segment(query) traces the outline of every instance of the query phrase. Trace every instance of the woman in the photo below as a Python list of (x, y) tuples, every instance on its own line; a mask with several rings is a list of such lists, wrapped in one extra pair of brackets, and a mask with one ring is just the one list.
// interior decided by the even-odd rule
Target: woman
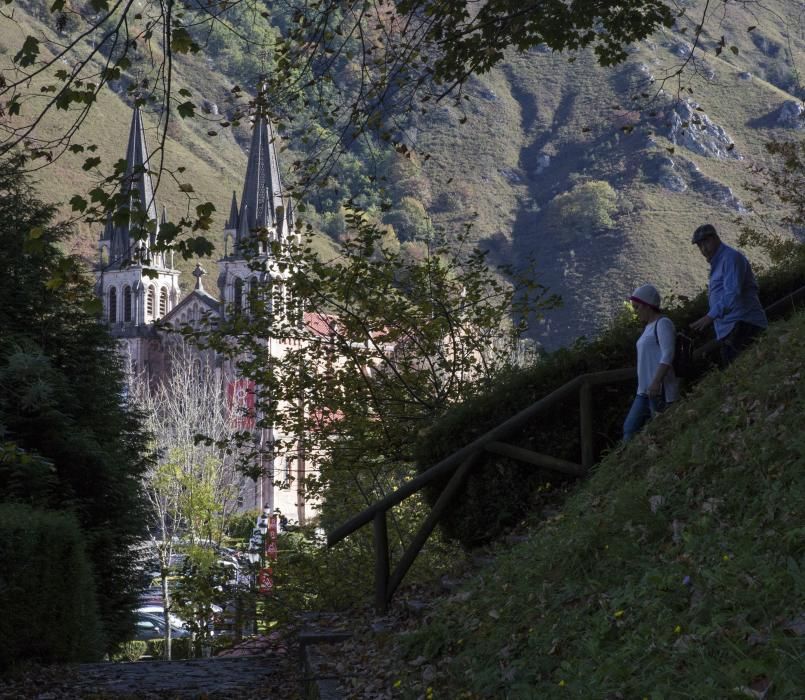
[(653, 416), (661, 412), (678, 397), (678, 382), (672, 366), (674, 357), (676, 333), (673, 322), (660, 313), (660, 294), (653, 285), (647, 284), (636, 289), (629, 298), (638, 318), (644, 325), (644, 329), (636, 344), (637, 352), (637, 374), (638, 380), (637, 395), (623, 425), (624, 441), (629, 441), (645, 424)]

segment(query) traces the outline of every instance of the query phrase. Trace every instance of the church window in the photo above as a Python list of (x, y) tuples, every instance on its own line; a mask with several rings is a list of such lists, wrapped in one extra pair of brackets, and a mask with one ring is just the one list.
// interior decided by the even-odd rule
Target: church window
[(132, 292), (130, 286), (125, 286), (123, 295), (124, 297), (123, 322), (132, 322)]
[(108, 319), (110, 323), (117, 323), (117, 295), (116, 288), (113, 287), (109, 289), (108, 298)]
[(235, 314), (241, 314), (243, 307), (243, 282), (240, 278), (236, 278), (234, 285), (234, 296), (233, 305)]
[(167, 312), (168, 300), (168, 293), (166, 288), (162, 288), (160, 292), (159, 301), (159, 311), (160, 317), (165, 316)]
[(252, 314), (256, 312), (256, 303), (258, 300), (258, 285), (259, 283), (257, 277), (252, 277), (249, 282), (248, 301), (249, 306), (249, 310)]
[(156, 294), (154, 286), (150, 286), (148, 289), (146, 303), (146, 312), (149, 318), (153, 318), (156, 304)]

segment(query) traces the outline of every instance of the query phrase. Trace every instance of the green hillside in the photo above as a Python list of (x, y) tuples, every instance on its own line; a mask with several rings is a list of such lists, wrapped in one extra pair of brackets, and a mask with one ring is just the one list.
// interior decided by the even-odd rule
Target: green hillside
[[(686, 3), (688, 13), (673, 30), (634, 47), (627, 62), (613, 69), (601, 69), (588, 54), (568, 56), (535, 51), (511, 56), (507, 63), (471, 82), (463, 113), (452, 106), (441, 106), (426, 119), (420, 131), (419, 147), (436, 155), (425, 167), (433, 181), (433, 222), (451, 228), (475, 212), (475, 236), (491, 248), (497, 261), (522, 263), (531, 256), (537, 277), (563, 296), (565, 306), (536, 329), (535, 335), (551, 348), (603, 328), (627, 293), (643, 281), (654, 281), (664, 292), (689, 295), (703, 287), (707, 268), (689, 243), (690, 232), (703, 221), (712, 221), (731, 243), (737, 238), (736, 217), (754, 220), (769, 212), (769, 199), (753, 195), (747, 187), (765, 182), (758, 169), (770, 164), (763, 145), (770, 140), (802, 139), (803, 120), (787, 126), (777, 120), (784, 102), (802, 103), (805, 37), (795, 17), (799, 3), (782, 1), (765, 9), (730, 6), (720, 22), (706, 23), (698, 57), (679, 78), (662, 81), (682, 65), (701, 3)], [(670, 119), (681, 101), (695, 101), (694, 114), (708, 117), (734, 146), (720, 154), (703, 154), (670, 139)], [(581, 217), (576, 226), (556, 199), (589, 182), (606, 182), (618, 197), (607, 221)], [(716, 57), (717, 41), (722, 37), (735, 51), (726, 48)], [(779, 212), (772, 212), (771, 227), (779, 225)]]
[[(770, 203), (748, 189), (764, 183), (761, 169), (770, 163), (763, 147), (769, 140), (802, 138), (803, 118), (779, 121), (783, 104), (802, 105), (805, 41), (798, 0), (771, 0), (763, 5), (734, 3), (707, 17), (692, 61), (688, 51), (705, 6), (704, 1), (686, 2), (674, 28), (630, 48), (630, 59), (615, 68), (600, 68), (589, 53), (555, 55), (538, 47), (522, 54), (511, 53), (506, 62), (467, 83), (460, 109), (451, 98), (428, 104), (424, 115), (411, 110), (403, 137), (416, 151), (410, 162), (379, 142), (354, 143), (333, 180), (307, 193), (306, 220), (336, 243), (344, 233), (340, 198), (352, 197), (404, 244), (415, 249), (429, 233), (429, 221), (452, 238), (470, 221), (474, 240), (490, 250), (493, 263), (529, 266), (534, 276), (564, 297), (564, 306), (533, 326), (532, 334), (550, 349), (598, 331), (612, 317), (622, 298), (636, 285), (651, 280), (666, 293), (690, 294), (703, 286), (707, 267), (688, 242), (689, 231), (706, 219), (716, 224), (732, 244), (737, 236), (736, 216), (758, 220)], [(219, 129), (203, 117), (176, 120), (168, 131), (165, 166), (170, 171), (184, 165), (185, 173), (163, 177), (157, 197), (173, 217), (183, 215), (199, 201), (211, 200), (217, 207), (212, 236), (218, 241), (232, 191), (241, 189), (249, 124)], [(272, 69), (274, 57), (249, 56), (234, 34), (217, 25), (214, 33), (200, 33), (201, 53), (175, 55), (173, 91), (187, 90), (202, 110), (227, 116), (233, 113), (232, 84), (254, 93), (257, 72)], [(131, 109), (124, 85), (139, 75), (136, 65), (114, 91), (105, 89), (77, 136), (77, 141), (98, 143), (102, 171), (82, 171), (83, 157), (64, 158), (38, 172), (50, 199), (65, 202), (76, 192), (86, 192), (122, 153)], [(332, 136), (313, 112), (295, 115), (289, 106), (281, 157), (288, 185), (294, 182), (294, 168)], [(0, 52), (10, 59), (25, 34), (54, 37), (46, 44), (55, 51), (54, 19), (40, 0), (19, 2), (13, 21), (0, 21)], [(289, 9), (271, 3), (259, 18), (232, 5), (229, 21), (246, 36), (287, 30)], [(715, 138), (719, 149), (701, 151), (686, 141), (700, 117), (709, 121), (704, 139)], [(89, 255), (98, 231), (84, 224), (77, 247)], [(41, 136), (56, 131), (65, 114), (39, 126)], [(197, 199), (188, 199), (178, 186), (189, 181)], [(94, 42), (94, 33), (78, 44), (77, 56)], [(145, 121), (155, 135), (156, 114), (150, 113)], [(772, 229), (779, 226), (779, 212), (772, 209)], [(342, 70), (346, 83), (352, 70), (348, 60)], [(154, 66), (163, 58), (156, 54), (146, 62)], [(328, 87), (316, 86), (328, 100)]]
[[(802, 431), (805, 389), (801, 374), (805, 355), (805, 315), (776, 324), (726, 372), (714, 371), (625, 449), (607, 456), (558, 511), (538, 514), (519, 545), (499, 543), (480, 565), (476, 559), (469, 575), (413, 618), (398, 610), (393, 633), (361, 634), (352, 655), (339, 650), (339, 672), (348, 677), (378, 663), (371, 678), (385, 678), (393, 697), (474, 698), (801, 698), (805, 682), (805, 438)], [(344, 681), (361, 698), (364, 686), (383, 688), (366, 680)]]

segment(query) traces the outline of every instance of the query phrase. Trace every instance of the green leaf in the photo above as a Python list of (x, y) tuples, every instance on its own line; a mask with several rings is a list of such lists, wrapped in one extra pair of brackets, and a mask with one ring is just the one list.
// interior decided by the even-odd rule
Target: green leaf
[(183, 183), (179, 185), (179, 190), (182, 192), (189, 193), (194, 192), (194, 189), (191, 183)]
[(88, 204), (87, 200), (82, 197), (78, 195), (74, 195), (70, 200), (71, 207), (73, 211), (77, 211), (84, 212)]
[(729, 47), (731, 52), (736, 55), (740, 54), (739, 53), (739, 51), (738, 47), (733, 45)]
[(81, 309), (87, 314), (93, 316), (99, 316), (103, 311), (103, 304), (100, 298), (95, 297), (93, 298), (87, 299), (81, 302)]
[(181, 27), (176, 29), (175, 28), (171, 37), (171, 48), (174, 53), (182, 54), (193, 53), (197, 53), (200, 49), (199, 45), (194, 41), (187, 30)]
[(195, 116), (195, 109), (196, 107), (194, 103), (190, 101), (185, 101), (187, 102), (182, 103), (177, 106), (177, 112), (182, 118), (193, 117)]
[(13, 58), (14, 63), (18, 63), (21, 67), (25, 67), (34, 64), (39, 54), (39, 41), (35, 38), (31, 36), (27, 36), (24, 41), (23, 45), (19, 52)]
[(185, 88), (183, 88), (178, 91), (179, 95), (187, 97), (191, 97), (192, 95), (191, 91)]
[(65, 0), (55, 0), (50, 8), (51, 13), (59, 12), (63, 10), (65, 6)]
[(82, 167), (83, 170), (88, 171), (95, 167), (101, 163), (101, 157), (92, 157), (91, 158), (87, 158), (85, 162)]

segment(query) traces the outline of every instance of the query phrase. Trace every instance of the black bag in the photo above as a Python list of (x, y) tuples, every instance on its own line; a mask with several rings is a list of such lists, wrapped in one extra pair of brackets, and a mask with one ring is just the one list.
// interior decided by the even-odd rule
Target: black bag
[[(679, 331), (675, 331), (675, 346), (672, 367), (677, 378), (685, 378), (690, 377), (694, 363), (693, 353), (694, 351), (694, 340), (689, 336)], [(658, 336), (657, 325), (661, 319), (658, 319), (654, 328), (655, 340), (659, 347), (659, 340)]]

